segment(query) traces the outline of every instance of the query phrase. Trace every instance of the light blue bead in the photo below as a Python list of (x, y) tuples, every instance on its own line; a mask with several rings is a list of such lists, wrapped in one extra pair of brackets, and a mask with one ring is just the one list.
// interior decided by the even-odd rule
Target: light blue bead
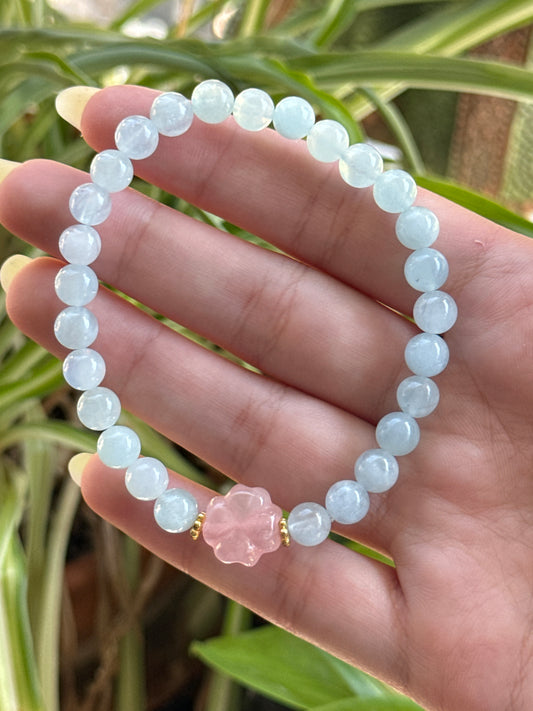
[(202, 82), (196, 86), (192, 93), (191, 98), (192, 106), (194, 114), (201, 120), (207, 123), (212, 124), (220, 123), (229, 117), (233, 109), (234, 101), (234, 97), (231, 90), (227, 85), (220, 81), (215, 79), (211, 79)]
[(412, 206), (400, 214), (397, 220), (395, 228), (398, 239), (402, 244), (410, 249), (417, 249), (431, 246), (438, 237), (440, 228), (437, 216), (430, 210), (426, 208), (417, 206)]
[(122, 152), (117, 150), (110, 149), (101, 152), (95, 155), (91, 163), (90, 172), (91, 177), (94, 183), (111, 193), (120, 191), (129, 186), (133, 178), (134, 174), (133, 166), (129, 157)]
[(310, 153), (315, 159), (321, 162), (333, 162), (340, 159), (341, 155), (345, 152), (349, 145), (349, 136), (347, 130), (339, 122), (332, 120), (327, 119), (316, 122), (309, 132), (307, 138), (307, 146)]
[(442, 372), (447, 366), (449, 359), (449, 349), (446, 343), (440, 336), (427, 333), (420, 333), (410, 339), (405, 349), (405, 361), (410, 370), (417, 375), (429, 377), (435, 376)]
[(326, 508), (331, 518), (341, 524), (353, 524), (363, 519), (368, 512), (370, 503), (367, 491), (360, 483), (352, 480), (343, 480), (337, 482), (331, 486), (326, 495)]
[(111, 389), (104, 387), (95, 387), (84, 392), (79, 399), (77, 405), (77, 412), (80, 422), (89, 429), (101, 431), (107, 429), (115, 424), (120, 416), (121, 408), (121, 404), (117, 395)]
[(265, 92), (259, 89), (253, 88), (249, 88), (242, 91), (235, 99), (233, 110), (233, 116), (235, 120), (243, 129), (251, 131), (258, 131), (267, 127), (270, 123), (272, 119), (274, 111), (274, 104), (270, 96)]
[(80, 223), (88, 225), (96, 225), (105, 221), (111, 212), (111, 199), (108, 191), (92, 183), (86, 183), (77, 187), (72, 193), (69, 200), (69, 209), (74, 218)]
[(127, 489), (131, 495), (140, 500), (148, 501), (157, 499), (166, 490), (169, 481), (168, 470), (159, 460), (151, 457), (144, 457), (136, 460), (133, 464), (128, 467), (125, 477), (125, 484)]
[(397, 391), (397, 400), (401, 410), (415, 418), (425, 417), (435, 410), (438, 404), (440, 396), (438, 386), (429, 378), (422, 376), (410, 376), (402, 381), (399, 385)]
[(73, 264), (87, 265), (96, 260), (100, 253), (101, 249), (101, 240), (99, 234), (92, 226), (77, 224), (66, 228), (61, 234), (59, 240), (59, 249), (61, 254), (66, 261)]
[(88, 266), (69, 264), (58, 271), (54, 283), (56, 294), (60, 300), (66, 304), (73, 306), (84, 306), (91, 302), (95, 297), (98, 291), (99, 282), (95, 272)]
[(280, 135), (290, 139), (299, 139), (305, 137), (311, 129), (315, 121), (315, 116), (313, 108), (304, 98), (290, 96), (283, 99), (276, 105), (273, 116), (274, 127)]
[(150, 117), (160, 134), (165, 136), (172, 137), (178, 136), (183, 134), (189, 129), (193, 122), (194, 114), (191, 101), (178, 92), (168, 92), (160, 95), (156, 98), (152, 104), (150, 112)]
[(94, 341), (98, 334), (98, 322), (95, 315), (85, 307), (69, 306), (59, 313), (54, 324), (54, 330), (55, 336), (59, 343), (69, 349), (81, 349), (90, 346)]
[(183, 489), (175, 488), (168, 489), (157, 498), (154, 507), (154, 517), (159, 526), (166, 531), (173, 533), (180, 533), (189, 530), (194, 523), (198, 515), (198, 504), (194, 496), (189, 492)]
[(378, 423), (376, 429), (376, 439), (380, 447), (395, 456), (406, 455), (413, 451), (418, 445), (420, 438), (420, 432), (419, 427), (414, 418), (403, 412), (395, 412), (385, 415)]
[(436, 290), (423, 293), (416, 301), (413, 310), (413, 317), (415, 322), (422, 331), (434, 334), (440, 334), (449, 330), (454, 324), (457, 318), (458, 313), (457, 306), (453, 298), (445, 292)]
[(414, 179), (405, 171), (396, 169), (392, 169), (382, 174), (377, 178), (373, 188), (374, 200), (379, 207), (386, 212), (395, 213), (402, 212), (408, 209), (413, 203), (416, 197), (417, 189)]
[(331, 529), (331, 518), (327, 510), (322, 506), (314, 502), (308, 502), (297, 505), (290, 513), (287, 520), (288, 529), (291, 539), (300, 544), (306, 546), (312, 546), (317, 545), (324, 541), (328, 536)]
[(118, 150), (124, 153), (128, 158), (138, 160), (143, 159), (153, 154), (157, 147), (159, 139), (159, 134), (155, 124), (145, 116), (133, 115), (122, 120), (118, 125), (115, 132), (115, 142)]
[(100, 459), (106, 466), (113, 468), (127, 468), (138, 458), (141, 448), (141, 444), (138, 435), (131, 429), (127, 427), (119, 425), (114, 425), (100, 434), (97, 443), (97, 452)]
[(399, 471), (399, 467), (396, 458), (389, 452), (378, 448), (367, 450), (360, 455), (355, 464), (355, 477), (360, 484), (369, 492), (374, 493), (381, 493), (387, 491), (396, 483)]
[(339, 163), (339, 169), (341, 176), (346, 183), (357, 188), (363, 188), (372, 186), (383, 170), (383, 161), (381, 156), (375, 148), (369, 145), (362, 143), (358, 143), (348, 147), (341, 156)]
[(88, 348), (83, 348), (72, 351), (65, 359), (63, 363), (63, 374), (66, 381), (70, 386), (78, 390), (89, 390), (98, 387), (105, 376), (106, 368), (105, 362), (100, 353)]
[(437, 250), (430, 248), (422, 248), (415, 251), (407, 258), (404, 269), (405, 278), (410, 285), (415, 289), (421, 291), (431, 291), (439, 289), (447, 280), (449, 272), (448, 262), (443, 254)]

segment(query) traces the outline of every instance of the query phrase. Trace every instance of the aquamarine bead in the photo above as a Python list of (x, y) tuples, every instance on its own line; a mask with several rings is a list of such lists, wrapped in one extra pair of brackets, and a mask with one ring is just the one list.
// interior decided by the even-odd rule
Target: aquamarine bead
[(158, 459), (151, 457), (144, 457), (138, 459), (132, 464), (128, 468), (125, 475), (125, 484), (127, 489), (131, 495), (140, 500), (148, 501), (157, 499), (166, 490), (169, 480), (168, 470)]
[(119, 425), (114, 425), (100, 434), (97, 443), (97, 452), (100, 459), (106, 466), (113, 468), (128, 468), (138, 457), (141, 450), (141, 444), (138, 436), (131, 428)]
[(398, 462), (391, 453), (382, 449), (368, 449), (360, 455), (356, 461), (354, 471), (356, 480), (369, 492), (374, 493), (381, 493), (387, 491), (396, 483), (399, 472)]
[(54, 283), (56, 294), (60, 300), (66, 304), (73, 306), (84, 306), (91, 302), (95, 297), (98, 291), (99, 284), (98, 279), (94, 271), (88, 266), (69, 264), (58, 271)]
[(128, 156), (118, 150), (110, 149), (101, 152), (95, 155), (91, 163), (90, 172), (91, 177), (94, 183), (111, 193), (120, 191), (129, 186), (133, 178), (134, 174), (133, 166)]
[(68, 354), (63, 363), (63, 374), (66, 381), (70, 386), (78, 390), (90, 390), (98, 387), (105, 376), (106, 368), (105, 362), (101, 354), (92, 349), (85, 348), (75, 350)]
[(331, 518), (341, 524), (353, 524), (363, 519), (366, 515), (369, 509), (370, 502), (367, 490), (358, 482), (351, 480), (341, 480), (332, 485), (329, 489), (326, 496), (326, 508)]
[(159, 139), (159, 134), (156, 126), (150, 119), (144, 116), (136, 115), (132, 115), (122, 120), (118, 125), (115, 132), (115, 142), (118, 150), (125, 154), (129, 159), (139, 160), (148, 157), (154, 153), (157, 147)]
[(358, 143), (348, 147), (343, 153), (339, 162), (339, 169), (341, 176), (346, 183), (357, 188), (363, 188), (372, 186), (383, 170), (383, 161), (381, 156), (375, 148), (369, 145), (362, 143)]
[(422, 376), (410, 376), (402, 381), (399, 385), (397, 391), (397, 400), (401, 410), (415, 418), (425, 417), (435, 410), (438, 404), (440, 395), (438, 386), (429, 378)]
[(312, 127), (307, 136), (307, 146), (310, 153), (315, 159), (321, 162), (333, 162), (340, 159), (341, 155), (345, 152), (349, 145), (349, 136), (347, 130), (339, 122), (332, 120), (327, 119), (316, 122)]
[(291, 539), (300, 544), (306, 546), (312, 546), (317, 545), (324, 541), (329, 535), (331, 528), (331, 518), (327, 510), (322, 506), (314, 502), (308, 502), (297, 505), (290, 513), (287, 520), (288, 529)]
[(424, 207), (412, 206), (400, 214), (397, 219), (395, 229), (398, 240), (405, 246), (410, 249), (418, 249), (431, 246), (435, 241), (439, 234), (440, 226), (437, 216), (430, 210)]
[(272, 119), (274, 111), (274, 104), (270, 96), (265, 92), (259, 89), (253, 88), (248, 88), (239, 93), (235, 99), (233, 110), (233, 116), (235, 120), (243, 129), (251, 131), (258, 131), (267, 127), (270, 123)]
[(444, 284), (448, 277), (449, 271), (448, 263), (444, 255), (439, 251), (432, 248), (422, 248), (416, 250), (407, 258), (404, 269), (405, 277), (407, 281), (414, 289), (425, 292), (439, 289)]
[(172, 488), (167, 490), (156, 499), (154, 507), (154, 517), (159, 526), (166, 531), (173, 533), (180, 533), (189, 530), (194, 523), (198, 515), (198, 504), (194, 496), (189, 492), (183, 489), (177, 488)]
[(97, 231), (92, 227), (88, 225), (77, 224), (66, 228), (61, 234), (59, 240), (59, 249), (61, 254), (66, 261), (73, 264), (87, 265), (96, 260), (100, 253), (101, 249), (101, 238)]
[(418, 424), (413, 417), (403, 412), (392, 412), (381, 418), (376, 427), (376, 439), (380, 447), (395, 456), (399, 456), (408, 454), (416, 448), (420, 439), (420, 432)]
[(79, 419), (83, 425), (90, 429), (100, 431), (105, 430), (114, 425), (117, 421), (121, 412), (121, 404), (117, 395), (111, 389), (104, 387), (96, 387), (85, 391), (79, 399), (77, 405), (77, 412)]
[(95, 315), (85, 307), (69, 306), (60, 312), (55, 321), (54, 326), (54, 330), (55, 336), (59, 343), (65, 347), (71, 349), (81, 349), (90, 346), (94, 341), (98, 334), (98, 322)]
[(416, 183), (410, 174), (402, 170), (392, 169), (383, 173), (377, 178), (373, 188), (374, 200), (379, 207), (386, 212), (395, 213), (402, 212), (410, 207), (413, 203), (416, 197), (417, 191)]
[(315, 116), (313, 108), (304, 98), (290, 96), (283, 99), (276, 105), (273, 115), (273, 123), (275, 128), (280, 135), (290, 139), (299, 139), (305, 137), (311, 129), (315, 121)]
[(193, 122), (194, 114), (191, 101), (178, 92), (168, 92), (160, 95), (153, 101), (150, 111), (150, 117), (160, 134), (169, 137), (175, 137), (183, 134), (189, 129)]
[(198, 118), (206, 123), (213, 124), (220, 123), (229, 117), (232, 112), (234, 104), (234, 96), (230, 88), (224, 83), (215, 79), (211, 79), (202, 82), (196, 86), (192, 93), (191, 98), (193, 112)]
[(105, 221), (111, 212), (111, 199), (108, 191), (93, 183), (86, 183), (77, 187), (72, 193), (69, 200), (69, 209), (74, 218), (80, 223), (88, 225), (96, 225)]
[(435, 376), (442, 372), (448, 364), (449, 360), (449, 349), (446, 343), (440, 336), (428, 333), (420, 333), (410, 339), (406, 346), (404, 355), (406, 363), (410, 370), (417, 375), (429, 377)]
[(457, 306), (453, 298), (445, 292), (436, 290), (423, 293), (416, 301), (413, 310), (413, 317), (415, 322), (422, 331), (434, 334), (440, 334), (449, 330), (454, 324), (457, 318), (458, 313)]

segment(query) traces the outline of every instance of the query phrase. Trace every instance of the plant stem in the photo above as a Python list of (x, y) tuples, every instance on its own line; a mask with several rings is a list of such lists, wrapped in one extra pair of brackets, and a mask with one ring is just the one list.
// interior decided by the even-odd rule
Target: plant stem
[(248, 0), (245, 5), (244, 11), (239, 30), (240, 37), (252, 37), (260, 34), (264, 27), (266, 16), (270, 2), (267, 0)]

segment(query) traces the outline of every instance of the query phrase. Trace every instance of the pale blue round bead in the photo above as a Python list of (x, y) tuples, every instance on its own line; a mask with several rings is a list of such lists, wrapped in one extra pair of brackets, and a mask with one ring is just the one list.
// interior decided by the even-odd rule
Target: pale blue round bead
[(341, 480), (332, 485), (329, 489), (326, 496), (326, 509), (333, 520), (343, 524), (353, 524), (363, 519), (366, 515), (369, 509), (370, 502), (367, 490), (358, 482), (351, 480)]
[(108, 191), (93, 183), (86, 183), (77, 187), (72, 193), (69, 200), (69, 209), (74, 218), (80, 223), (88, 225), (96, 225), (105, 221), (111, 212), (111, 199)]
[(97, 443), (97, 452), (100, 459), (106, 466), (113, 468), (128, 468), (138, 457), (141, 450), (141, 444), (138, 436), (131, 428), (119, 425), (114, 425), (100, 434)]
[(166, 490), (169, 480), (168, 470), (158, 459), (151, 457), (144, 457), (138, 459), (132, 464), (128, 468), (125, 475), (125, 484), (127, 489), (131, 495), (140, 500), (148, 501), (157, 499)]
[(132, 115), (122, 120), (118, 125), (115, 132), (115, 142), (118, 150), (125, 154), (129, 159), (139, 160), (148, 157), (154, 153), (157, 147), (159, 139), (159, 133), (154, 123), (148, 117), (137, 115)]
[(449, 349), (446, 343), (440, 336), (428, 333), (420, 333), (410, 339), (405, 348), (405, 361), (410, 370), (417, 375), (429, 377), (435, 376), (442, 372), (446, 367), (449, 361)]
[(78, 390), (90, 390), (98, 387), (105, 376), (106, 368), (105, 362), (101, 354), (92, 349), (85, 348), (75, 350), (68, 354), (63, 363), (63, 374), (66, 382), (72, 387)]
[(424, 207), (412, 206), (400, 214), (397, 219), (395, 229), (398, 240), (405, 246), (410, 249), (418, 249), (431, 246), (435, 241), (439, 234), (440, 226), (437, 216), (430, 210)]
[(436, 290), (423, 293), (415, 302), (413, 310), (413, 317), (415, 322), (422, 331), (434, 334), (440, 334), (449, 330), (454, 324), (457, 318), (458, 313), (457, 306), (453, 298), (445, 292)]
[(288, 517), (287, 524), (291, 539), (300, 544), (306, 546), (312, 546), (317, 545), (324, 541), (328, 536), (331, 529), (331, 518), (327, 510), (322, 506), (314, 502), (306, 502), (298, 505), (291, 511)]
[(438, 386), (429, 378), (422, 376), (411, 376), (404, 379), (399, 385), (397, 391), (397, 400), (401, 410), (415, 418), (425, 417), (435, 410), (438, 404), (440, 395)]
[(319, 121), (313, 125), (308, 134), (307, 139), (307, 146), (310, 153), (316, 160), (327, 163), (339, 160), (341, 156), (349, 146), (349, 136), (347, 130), (339, 122), (332, 120), (326, 119)]
[(159, 526), (166, 531), (173, 533), (180, 533), (189, 530), (194, 523), (198, 515), (198, 504), (194, 496), (189, 492), (183, 489), (177, 488), (172, 488), (167, 490), (156, 499), (154, 507), (154, 517)]
[(395, 213), (402, 212), (408, 209), (413, 203), (416, 197), (417, 191), (416, 183), (410, 174), (402, 170), (392, 169), (383, 173), (377, 178), (373, 188), (374, 200), (379, 207), (386, 212)]
[(193, 122), (194, 114), (191, 101), (178, 92), (167, 92), (158, 96), (152, 104), (150, 111), (150, 117), (160, 134), (169, 137), (175, 137), (183, 134), (189, 129)]
[(69, 264), (59, 270), (56, 275), (54, 283), (56, 294), (60, 300), (66, 304), (73, 306), (84, 306), (91, 302), (95, 297), (98, 291), (99, 284), (98, 279), (94, 271), (88, 266)]
[(98, 322), (96, 316), (85, 307), (69, 306), (61, 311), (57, 317), (54, 324), (54, 330), (55, 336), (59, 343), (65, 347), (71, 349), (81, 349), (90, 346), (94, 341), (98, 334)]
[(236, 122), (244, 129), (250, 131), (258, 131), (267, 127), (270, 123), (272, 119), (274, 111), (274, 103), (270, 96), (265, 92), (259, 89), (253, 88), (248, 88), (239, 93), (235, 99), (233, 110), (233, 116)]
[(315, 116), (313, 108), (304, 98), (290, 96), (283, 99), (276, 105), (273, 115), (273, 123), (275, 128), (280, 135), (290, 139), (299, 139), (305, 137), (311, 129), (315, 121)]
[(96, 260), (100, 253), (101, 249), (101, 241), (100, 236), (94, 228), (88, 225), (77, 224), (67, 228), (61, 233), (59, 240), (59, 249), (61, 254), (66, 261), (73, 264), (87, 265)]
[(119, 150), (110, 149), (101, 152), (95, 155), (91, 163), (90, 172), (91, 177), (94, 183), (111, 193), (120, 191), (129, 186), (133, 178), (134, 174), (133, 166), (128, 156)]
[(381, 418), (376, 427), (376, 439), (380, 447), (395, 456), (399, 456), (408, 454), (416, 448), (420, 439), (420, 430), (418, 425), (414, 418), (403, 412), (392, 412)]
[(201, 120), (207, 123), (212, 124), (220, 123), (229, 117), (232, 112), (234, 104), (234, 96), (231, 90), (227, 85), (220, 81), (215, 79), (211, 79), (202, 82), (195, 87), (192, 93), (191, 98), (192, 106), (194, 114)]
[(415, 251), (407, 258), (404, 269), (405, 277), (407, 281), (414, 289), (425, 292), (439, 289), (444, 284), (448, 277), (449, 271), (448, 263), (444, 255), (440, 252), (432, 248), (422, 248)]
[(107, 429), (115, 424), (120, 416), (121, 408), (121, 404), (117, 395), (111, 389), (104, 387), (95, 387), (83, 393), (79, 399), (77, 405), (77, 412), (80, 422), (89, 429), (101, 431)]
[(381, 156), (375, 148), (369, 145), (362, 143), (358, 143), (350, 146), (344, 151), (339, 161), (339, 167), (340, 175), (347, 184), (357, 188), (363, 188), (372, 186), (383, 170), (383, 161)]
[(377, 448), (364, 451), (358, 458), (355, 464), (354, 473), (357, 480), (368, 492), (375, 493), (381, 493), (387, 491), (396, 483), (399, 472), (398, 462), (391, 453), (382, 449)]

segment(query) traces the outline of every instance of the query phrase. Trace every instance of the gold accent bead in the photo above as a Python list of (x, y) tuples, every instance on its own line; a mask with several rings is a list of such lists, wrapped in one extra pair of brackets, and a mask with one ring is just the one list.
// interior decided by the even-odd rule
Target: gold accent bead
[(280, 532), (283, 546), (288, 547), (290, 544), (290, 537), (287, 524), (287, 519), (284, 517), (282, 517), (279, 522)]
[(195, 542), (198, 538), (202, 529), (206, 516), (206, 512), (201, 512), (196, 519), (190, 531), (190, 535)]

